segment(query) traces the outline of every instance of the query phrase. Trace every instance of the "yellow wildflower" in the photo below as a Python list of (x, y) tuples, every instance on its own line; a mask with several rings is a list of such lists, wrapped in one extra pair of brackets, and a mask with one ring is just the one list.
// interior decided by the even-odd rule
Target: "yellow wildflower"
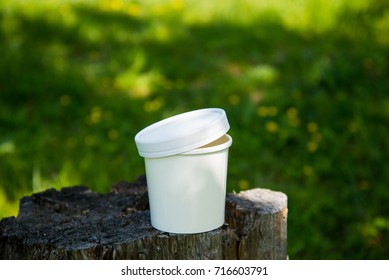
[(278, 125), (277, 123), (273, 121), (270, 121), (266, 123), (266, 130), (271, 133), (274, 133), (278, 131)]
[(108, 134), (108, 138), (111, 140), (114, 140), (118, 138), (119, 134), (117, 130), (116, 129), (113, 129), (109, 130)]
[(60, 98), (60, 104), (65, 107), (69, 105), (71, 101), (71, 99), (69, 95), (62, 95)]
[(307, 146), (307, 150), (310, 152), (315, 152), (317, 150), (318, 146), (317, 142), (313, 141), (309, 141), (311, 142), (308, 142)]
[(234, 94), (233, 94), (229, 96), (228, 99), (228, 100), (231, 105), (235, 105), (239, 104), (240, 100), (240, 97), (238, 95)]
[(176, 10), (178, 11), (183, 9), (184, 7), (184, 1), (182, 0), (172, 0), (171, 3), (171, 7)]
[(239, 181), (238, 184), (240, 190), (245, 190), (249, 189), (249, 182), (247, 180), (243, 179)]
[(141, 8), (140, 5), (139, 5), (135, 3), (132, 3), (128, 5), (127, 10), (127, 14), (131, 15), (132, 16), (139, 16), (141, 12)]
[(297, 118), (298, 114), (298, 112), (296, 108), (292, 107), (288, 109), (287, 112), (287, 116), (292, 119)]
[(306, 164), (303, 168), (303, 174), (308, 177), (313, 175), (314, 174), (314, 170), (311, 166), (307, 165)]
[(269, 113), (269, 111), (267, 107), (265, 106), (260, 106), (257, 110), (257, 114), (262, 117), (266, 117)]
[(307, 125), (307, 130), (311, 133), (313, 133), (317, 131), (318, 129), (318, 125), (314, 122), (309, 122)]

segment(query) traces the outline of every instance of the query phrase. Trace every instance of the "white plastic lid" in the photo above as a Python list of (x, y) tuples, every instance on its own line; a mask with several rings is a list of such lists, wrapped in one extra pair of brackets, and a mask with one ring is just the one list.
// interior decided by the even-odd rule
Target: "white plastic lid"
[(207, 108), (193, 111), (181, 114), (162, 120), (147, 127), (140, 131), (135, 137), (135, 141), (140, 155), (147, 158), (154, 158), (174, 155), (184, 153), (200, 147), (214, 141), (224, 135), (230, 128), (225, 111), (218, 108)]

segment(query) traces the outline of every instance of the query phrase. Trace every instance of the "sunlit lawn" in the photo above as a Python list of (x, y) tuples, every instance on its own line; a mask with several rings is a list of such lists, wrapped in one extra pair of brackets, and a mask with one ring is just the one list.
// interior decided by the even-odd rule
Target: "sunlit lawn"
[(113, 182), (124, 180), (131, 181), (144, 172), (143, 160), (137, 153), (133, 138), (140, 129), (158, 120), (178, 113), (205, 107), (220, 107), (226, 110), (231, 127), (230, 134), (234, 140), (229, 159), (228, 191), (237, 191), (255, 187), (264, 187), (285, 192), (289, 196), (288, 237), (290, 258), (387, 258), (389, 245), (388, 163), (389, 75), (388, 69), (389, 41), (389, 6), (383, 1), (308, 1), (193, 1), (139, 1), (109, 0), (37, 1), (7, 0), (0, 4), (0, 217), (17, 215), (19, 197), (50, 188), (82, 184), (100, 192), (107, 192)]

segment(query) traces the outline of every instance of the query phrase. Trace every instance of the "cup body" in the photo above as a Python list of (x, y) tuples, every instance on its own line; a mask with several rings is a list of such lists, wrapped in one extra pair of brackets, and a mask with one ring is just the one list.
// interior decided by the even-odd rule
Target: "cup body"
[(191, 151), (171, 156), (152, 158), (145, 158), (145, 163), (149, 197), (151, 222), (152, 226), (162, 231), (174, 233), (183, 233), (187, 234), (204, 232), (219, 228), (224, 222), (226, 189), (228, 158), (228, 149), (232, 142), (232, 138), (227, 134), (214, 141), (204, 146)]

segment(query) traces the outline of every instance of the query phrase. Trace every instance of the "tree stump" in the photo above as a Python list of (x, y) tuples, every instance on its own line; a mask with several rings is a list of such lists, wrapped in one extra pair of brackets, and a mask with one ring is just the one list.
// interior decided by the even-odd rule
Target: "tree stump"
[(66, 187), (59, 191), (52, 189), (21, 199), (18, 217), (9, 217), (0, 221), (0, 259), (287, 259), (287, 198), (285, 194), (265, 189), (254, 189), (235, 194), (226, 194), (226, 223), (220, 228), (209, 232), (197, 234), (171, 234), (154, 229), (150, 224), (148, 198), (146, 181), (143, 175), (134, 183), (121, 182), (113, 185), (110, 194), (98, 194), (83, 186)]

